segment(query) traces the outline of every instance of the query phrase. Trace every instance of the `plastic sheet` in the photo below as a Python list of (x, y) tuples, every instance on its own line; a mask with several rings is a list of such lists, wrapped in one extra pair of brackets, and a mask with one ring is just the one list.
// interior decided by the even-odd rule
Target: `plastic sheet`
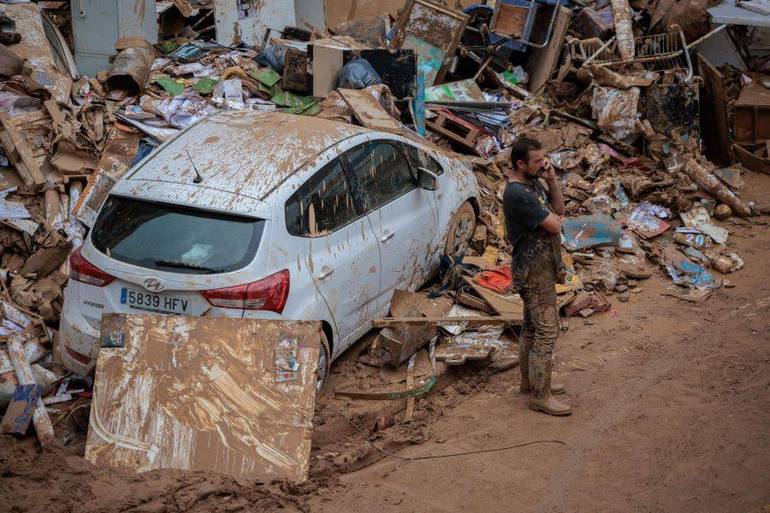
[(570, 250), (574, 250), (605, 245), (615, 245), (620, 238), (621, 228), (620, 224), (614, 221), (609, 217), (604, 215), (596, 214), (588, 216), (580, 216), (564, 220), (562, 227), (564, 245)]

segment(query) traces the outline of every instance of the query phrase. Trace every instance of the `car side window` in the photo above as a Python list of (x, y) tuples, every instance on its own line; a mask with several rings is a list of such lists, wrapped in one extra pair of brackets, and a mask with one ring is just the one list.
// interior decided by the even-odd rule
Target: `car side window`
[(288, 232), (293, 235), (305, 237), (319, 237), (332, 232), (354, 220), (357, 214), (353, 198), (344, 174), (342, 165), (339, 159), (335, 159), (314, 175), (293, 194), (286, 203), (285, 207), (286, 223)]
[(437, 175), (441, 175), (443, 172), (443, 168), (434, 158), (424, 151), (414, 146), (407, 144), (402, 144), (403, 147), (411, 164), (415, 170), (420, 167), (425, 168), (433, 172)]
[(416, 180), (405, 157), (393, 143), (379, 141), (367, 143), (352, 149), (345, 154), (358, 191), (363, 200), (366, 211), (375, 209), (404, 194), (417, 187)]

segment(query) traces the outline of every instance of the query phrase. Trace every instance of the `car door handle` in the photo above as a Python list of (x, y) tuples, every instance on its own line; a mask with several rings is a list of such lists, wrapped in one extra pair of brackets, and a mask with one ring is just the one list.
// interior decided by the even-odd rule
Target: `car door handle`
[(319, 280), (322, 280), (330, 276), (334, 271), (334, 269), (329, 267), (324, 267), (319, 274), (318, 277)]
[(391, 239), (395, 234), (394, 232), (388, 231), (380, 238), (381, 242), (385, 242)]

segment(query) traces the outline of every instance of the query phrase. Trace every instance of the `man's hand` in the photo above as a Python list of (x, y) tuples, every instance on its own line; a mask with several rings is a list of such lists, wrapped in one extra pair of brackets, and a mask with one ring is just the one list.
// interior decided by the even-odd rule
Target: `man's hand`
[(551, 198), (551, 206), (554, 212), (559, 215), (563, 215), (565, 211), (565, 204), (560, 184), (554, 168), (549, 161), (545, 166), (543, 173), (540, 175), (546, 180)]
[(550, 162), (544, 165), (544, 169), (541, 175), (547, 182), (551, 182), (557, 179), (556, 173), (554, 168)]

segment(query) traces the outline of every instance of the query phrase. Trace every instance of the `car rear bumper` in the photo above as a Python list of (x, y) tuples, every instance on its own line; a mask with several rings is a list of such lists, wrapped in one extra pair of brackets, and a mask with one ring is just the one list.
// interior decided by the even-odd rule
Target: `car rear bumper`
[(95, 365), (99, 347), (99, 330), (91, 327), (88, 323), (76, 309), (68, 308), (68, 303), (72, 303), (65, 300), (60, 326), (59, 353), (62, 363), (67, 369), (81, 375), (87, 375), (92, 371)]
[[(71, 284), (65, 291), (65, 297), (60, 325), (60, 332), (58, 349), (62, 363), (68, 370), (81, 375), (87, 375), (92, 372), (95, 366), (100, 346), (100, 328), (94, 328), (84, 316), (79, 307), (76, 288), (77, 284)], [(240, 317), (275, 320), (286, 320), (284, 316), (274, 312), (266, 311), (248, 311), (229, 309), (212, 308), (205, 315), (218, 316)], [(145, 312), (136, 311), (137, 315), (149, 315)], [(108, 308), (102, 313), (111, 313)]]

